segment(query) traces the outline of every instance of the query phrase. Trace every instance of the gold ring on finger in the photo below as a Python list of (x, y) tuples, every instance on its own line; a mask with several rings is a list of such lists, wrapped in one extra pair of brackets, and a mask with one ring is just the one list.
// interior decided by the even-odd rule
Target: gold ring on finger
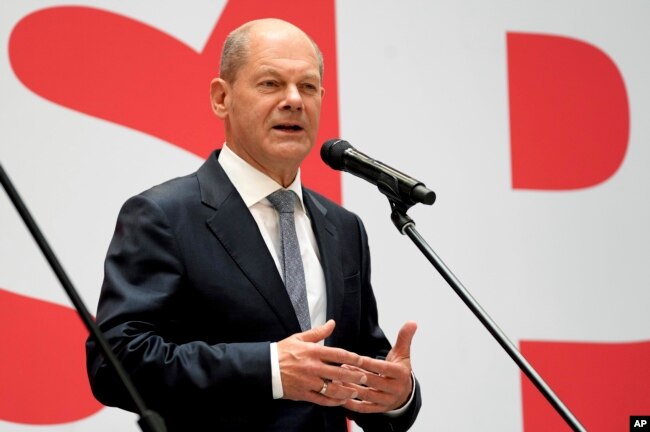
[(323, 385), (318, 394), (325, 395), (326, 392), (329, 384), (329, 381), (327, 380), (323, 380)]

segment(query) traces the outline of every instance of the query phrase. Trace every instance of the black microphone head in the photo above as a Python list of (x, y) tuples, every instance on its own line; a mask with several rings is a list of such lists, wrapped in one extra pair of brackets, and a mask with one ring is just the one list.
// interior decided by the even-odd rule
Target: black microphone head
[(343, 156), (346, 150), (353, 147), (346, 141), (341, 139), (332, 139), (325, 142), (321, 148), (320, 154), (323, 161), (332, 168), (338, 170), (344, 170), (345, 162)]

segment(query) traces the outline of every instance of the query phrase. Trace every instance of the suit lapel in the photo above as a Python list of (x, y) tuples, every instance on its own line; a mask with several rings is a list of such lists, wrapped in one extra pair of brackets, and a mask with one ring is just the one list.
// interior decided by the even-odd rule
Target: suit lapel
[(249, 210), (217, 161), (218, 151), (211, 155), (207, 162), (199, 170), (197, 175), (201, 191), (202, 202), (216, 211), (207, 221), (207, 225), (239, 267), (243, 273), (266, 300), (289, 334), (300, 332), (300, 326), (290, 300), (272, 257)]
[[(327, 215), (327, 209), (319, 203), (316, 197), (308, 189), (303, 189), (303, 199), (311, 220), (316, 239), (319, 249), (322, 265), (325, 277), (327, 297), (327, 319), (333, 319), (337, 322), (340, 322), (343, 308), (343, 275), (341, 263), (341, 253), (337, 230), (335, 225), (330, 220)], [(332, 336), (326, 340), (326, 345), (332, 345)]]

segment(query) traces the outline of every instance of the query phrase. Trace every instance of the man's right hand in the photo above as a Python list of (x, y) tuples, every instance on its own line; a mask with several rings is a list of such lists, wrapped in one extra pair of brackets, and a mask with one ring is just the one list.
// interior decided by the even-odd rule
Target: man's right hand
[[(282, 386), (285, 399), (306, 401), (325, 406), (339, 406), (357, 397), (357, 390), (344, 384), (349, 383), (364, 385), (368, 377), (362, 372), (339, 367), (343, 364), (354, 366), (359, 366), (362, 362), (361, 357), (357, 354), (338, 348), (327, 347), (317, 343), (327, 338), (333, 331), (336, 324), (332, 319), (323, 325), (304, 332), (295, 334), (277, 343)], [(319, 393), (327, 381), (327, 390), (323, 394)]]

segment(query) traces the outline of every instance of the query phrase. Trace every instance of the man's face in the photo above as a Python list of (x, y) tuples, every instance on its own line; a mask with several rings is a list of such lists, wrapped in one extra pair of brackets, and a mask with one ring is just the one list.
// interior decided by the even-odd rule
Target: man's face
[(295, 170), (313, 147), (317, 135), (323, 90), (321, 84), (318, 59), (311, 43), (305, 36), (294, 31), (267, 32), (251, 30), (247, 62), (237, 71), (235, 83), (225, 83), (224, 112), (221, 116), (226, 121), (226, 134), (229, 147), (250, 163), (268, 174), (281, 170)]

